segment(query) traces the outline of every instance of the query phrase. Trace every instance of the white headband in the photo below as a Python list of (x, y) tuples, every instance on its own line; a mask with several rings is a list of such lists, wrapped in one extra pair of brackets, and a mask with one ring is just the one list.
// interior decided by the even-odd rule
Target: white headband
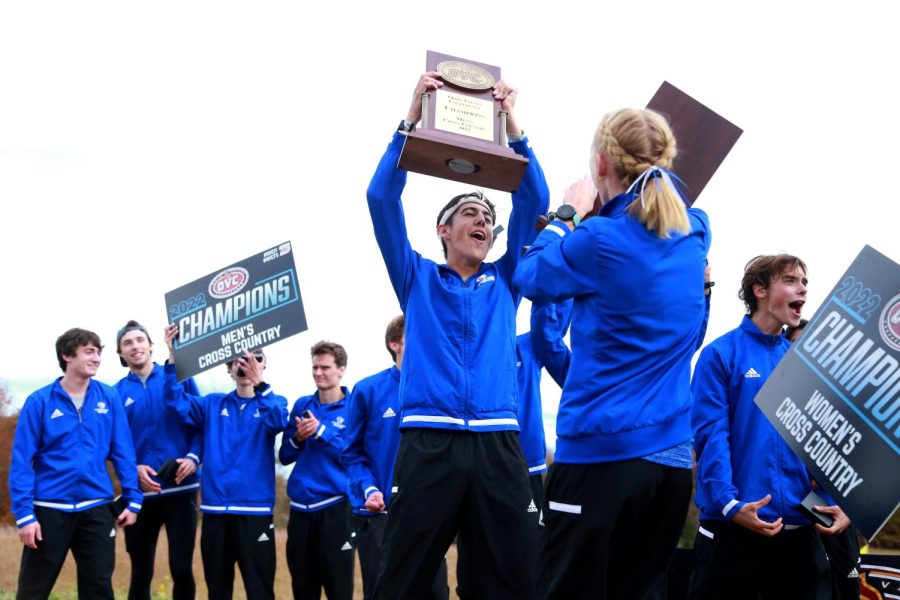
[(470, 203), (475, 203), (481, 206), (490, 212), (493, 217), (494, 212), (483, 196), (476, 193), (472, 193), (459, 198), (459, 200), (448, 208), (441, 217), (438, 223), (438, 226), (446, 224), (452, 216), (463, 204)]

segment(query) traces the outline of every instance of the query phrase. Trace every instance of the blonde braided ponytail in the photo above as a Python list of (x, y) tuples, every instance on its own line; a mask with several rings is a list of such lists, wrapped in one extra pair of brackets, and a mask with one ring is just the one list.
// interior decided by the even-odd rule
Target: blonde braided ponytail
[[(666, 120), (659, 114), (651, 110), (621, 109), (604, 116), (595, 134), (594, 149), (604, 152), (615, 166), (616, 173), (627, 188), (647, 170), (657, 166), (669, 170), (677, 153), (676, 141)], [(660, 179), (656, 179), (645, 187), (628, 209), (631, 216), (662, 238), (669, 238), (673, 232), (690, 233), (690, 225), (685, 206), (677, 191)]]

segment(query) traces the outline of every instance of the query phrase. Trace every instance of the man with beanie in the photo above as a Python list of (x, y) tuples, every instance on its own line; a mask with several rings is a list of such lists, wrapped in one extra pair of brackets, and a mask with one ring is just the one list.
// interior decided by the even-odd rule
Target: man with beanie
[[(115, 385), (125, 409), (137, 458), (138, 482), (144, 494), (143, 509), (134, 526), (125, 530), (126, 548), (131, 558), (132, 568), (128, 600), (149, 600), (155, 561), (156, 547), (161, 527), (165, 525), (168, 544), (169, 565), (173, 586), (172, 593), (174, 600), (195, 598), (195, 585), (192, 567), (197, 521), (196, 501), (199, 479), (196, 470), (200, 460), (201, 433), (186, 426), (178, 413), (166, 405), (163, 396), (165, 381), (164, 368), (152, 361), (153, 343), (147, 329), (136, 321), (130, 320), (117, 332), (117, 352), (121, 363), (130, 372)], [(181, 383), (185, 392), (195, 396), (200, 394), (192, 378)], [(163, 465), (167, 467), (162, 475), (158, 472)]]

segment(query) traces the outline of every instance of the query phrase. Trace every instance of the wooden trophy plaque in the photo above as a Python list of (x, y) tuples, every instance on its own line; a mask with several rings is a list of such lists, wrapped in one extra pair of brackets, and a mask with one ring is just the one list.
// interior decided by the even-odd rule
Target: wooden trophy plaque
[(417, 129), (407, 134), (398, 165), (402, 169), (482, 187), (512, 192), (518, 187), (529, 161), (516, 153), (506, 145), (506, 114), (501, 112), (500, 102), (494, 99), (492, 89), (501, 76), (499, 67), (428, 51), (426, 59), (426, 71), (440, 71), (444, 86), (422, 96), (422, 121)]
[(742, 133), (741, 129), (669, 83), (664, 81), (647, 105), (647, 109), (651, 109), (666, 117), (674, 133), (678, 150), (671, 170), (685, 183), (685, 199), (692, 205), (723, 161)]

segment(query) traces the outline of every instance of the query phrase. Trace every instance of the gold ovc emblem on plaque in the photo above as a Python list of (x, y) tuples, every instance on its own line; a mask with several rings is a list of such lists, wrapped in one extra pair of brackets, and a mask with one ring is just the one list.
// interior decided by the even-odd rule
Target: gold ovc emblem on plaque
[(443, 80), (455, 85), (468, 89), (479, 90), (484, 90), (492, 88), (496, 82), (494, 78), (489, 71), (480, 67), (461, 61), (455, 60), (445, 61), (438, 64), (436, 70), (441, 73)]

